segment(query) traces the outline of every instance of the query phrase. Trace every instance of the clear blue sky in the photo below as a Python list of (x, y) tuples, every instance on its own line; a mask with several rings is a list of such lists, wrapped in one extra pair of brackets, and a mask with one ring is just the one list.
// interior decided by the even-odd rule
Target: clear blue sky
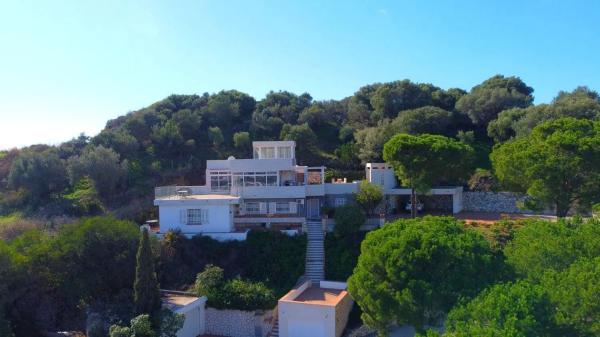
[(238, 89), (260, 99), (270, 90), (287, 90), (298, 93), (308, 92), (316, 99), (338, 99), (350, 95), (363, 84), (409, 78), (418, 82), (430, 82), (443, 88), (456, 87), (468, 89), (494, 74), (517, 75), (535, 89), (536, 103), (547, 102), (560, 90), (570, 90), (580, 84), (600, 91), (600, 1), (256, 1), (133, 1), (113, 0), (91, 1), (51, 1), (3, 0), (0, 7), (0, 149), (42, 142), (58, 143), (82, 132), (93, 135), (103, 127), (106, 120), (148, 105), (173, 93), (188, 94)]

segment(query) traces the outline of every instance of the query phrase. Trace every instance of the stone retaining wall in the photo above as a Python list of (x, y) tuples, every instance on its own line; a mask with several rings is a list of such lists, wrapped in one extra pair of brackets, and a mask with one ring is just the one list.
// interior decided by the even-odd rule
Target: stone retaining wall
[(206, 334), (223, 336), (238, 337), (265, 337), (272, 327), (273, 321), (273, 310), (263, 311), (220, 310), (212, 308), (206, 308), (205, 318), (206, 326)]
[(517, 207), (517, 202), (524, 200), (525, 195), (511, 192), (463, 192), (463, 211), (470, 212), (521, 213), (531, 213), (530, 211), (522, 210)]

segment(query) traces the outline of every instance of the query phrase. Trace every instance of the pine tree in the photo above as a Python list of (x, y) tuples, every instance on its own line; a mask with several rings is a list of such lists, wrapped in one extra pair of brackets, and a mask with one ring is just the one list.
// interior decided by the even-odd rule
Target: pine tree
[(148, 231), (144, 229), (141, 236), (136, 259), (137, 259), (136, 276), (134, 286), (134, 301), (136, 314), (154, 314), (158, 312), (161, 307), (161, 302), (158, 282), (154, 266), (150, 244)]

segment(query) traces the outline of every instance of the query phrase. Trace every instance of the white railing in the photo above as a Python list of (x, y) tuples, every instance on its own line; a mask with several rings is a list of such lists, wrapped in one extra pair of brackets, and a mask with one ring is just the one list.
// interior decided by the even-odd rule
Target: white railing
[(217, 194), (220, 193), (228, 193), (228, 191), (216, 192), (218, 191), (212, 192), (210, 191), (207, 186), (163, 186), (155, 188), (155, 199), (160, 199), (175, 198), (173, 199), (184, 198), (190, 195)]

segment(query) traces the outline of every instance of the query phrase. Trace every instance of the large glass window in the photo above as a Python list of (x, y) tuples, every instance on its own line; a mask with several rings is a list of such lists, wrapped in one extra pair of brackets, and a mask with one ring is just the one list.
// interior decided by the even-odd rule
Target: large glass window
[(214, 171), (209, 173), (210, 177), (211, 191), (216, 192), (229, 192), (231, 185), (231, 176), (230, 172), (226, 171)]
[(208, 222), (208, 209), (188, 209), (187, 212), (187, 224), (190, 225), (200, 225), (207, 224)]
[[(244, 172), (243, 174), (244, 186), (248, 187), (249, 186), (257, 186), (261, 187), (268, 186), (277, 186), (277, 172)], [(234, 174), (237, 175), (239, 174)]]

